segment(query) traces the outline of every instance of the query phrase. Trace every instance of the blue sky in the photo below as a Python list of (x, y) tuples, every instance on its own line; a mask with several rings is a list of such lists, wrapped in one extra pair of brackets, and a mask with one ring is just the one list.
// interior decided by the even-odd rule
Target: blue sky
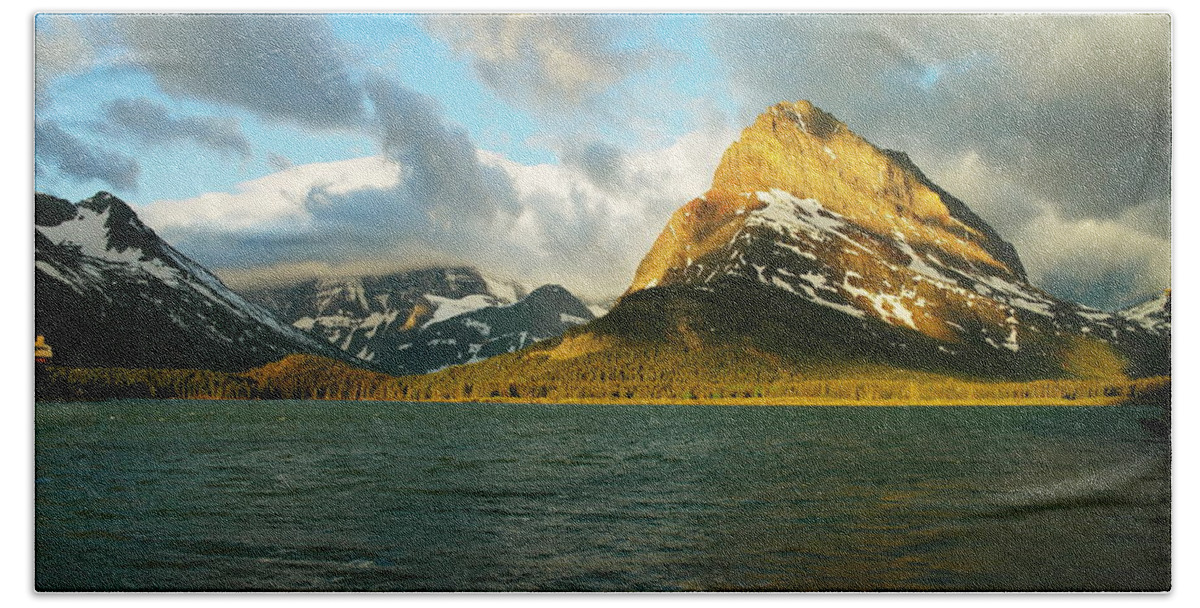
[[(271, 173), (270, 155), (282, 156), (297, 164), (347, 159), (377, 152), (370, 134), (330, 131), (314, 132), (283, 121), (266, 119), (242, 108), (163, 93), (151, 72), (129, 64), (121, 43), (106, 23), (112, 19), (89, 16), (44, 16), (37, 21), (38, 33), (63, 31), (62, 19), (69, 19), (79, 29), (103, 27), (107, 32), (92, 35), (100, 56), (92, 69), (55, 76), (47, 85), (43, 97), (49, 101), (38, 106), (37, 119), (56, 122), (91, 147), (110, 150), (136, 159), (142, 169), (135, 188), (121, 188), (102, 179), (86, 179), (50, 169), (37, 177), (37, 188), (75, 201), (103, 188), (134, 202), (187, 198), (215, 190), (230, 190), (236, 183)], [(629, 17), (646, 23), (626, 33), (630, 38), (605, 41), (615, 54), (626, 48), (634, 52), (657, 45), (662, 55), (675, 54), (625, 78), (602, 97), (623, 97), (623, 109), (635, 105), (639, 119), (650, 124), (631, 125), (600, 100), (582, 109), (603, 124), (584, 125), (573, 107), (557, 109), (529, 108), (503, 98), (474, 77), (469, 54), (457, 53), (422, 27), (422, 15), (365, 15), (343, 14), (322, 18), (342, 45), (343, 60), (359, 73), (379, 72), (437, 101), (447, 120), (464, 128), (480, 148), (501, 153), (518, 163), (533, 164), (558, 162), (552, 140), (584, 134), (627, 149), (666, 144), (697, 128), (700, 119), (688, 102), (704, 98), (714, 109), (733, 115), (736, 102), (720, 87), (720, 61), (693, 32), (709, 16), (683, 15), (672, 18)], [(98, 131), (93, 125), (104, 121), (106, 105), (117, 99), (144, 98), (165, 106), (171, 116), (233, 117), (254, 149), (246, 159), (183, 141), (149, 148), (142, 142)]]
[(165, 238), (237, 287), (325, 273), (372, 272), (448, 261), (472, 263), (531, 283), (558, 282), (592, 300), (618, 295), (672, 210), (705, 191), (721, 152), (760, 111), (780, 100), (810, 99), (877, 145), (907, 151), (933, 180), (963, 200), (1016, 245), (1035, 283), (1061, 296), (1108, 309), (1130, 303), (1170, 285), (1170, 21), (1166, 16), (695, 15), (443, 15), (41, 16), (36, 21), (35, 189), (75, 201), (105, 189), (130, 202)]

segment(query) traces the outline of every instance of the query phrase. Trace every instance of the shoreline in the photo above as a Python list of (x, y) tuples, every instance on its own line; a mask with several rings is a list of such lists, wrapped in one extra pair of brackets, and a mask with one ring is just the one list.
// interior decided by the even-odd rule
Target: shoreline
[(1094, 397), (1071, 399), (1027, 399), (977, 400), (853, 400), (829, 398), (823, 399), (791, 399), (769, 398), (743, 399), (699, 399), (683, 401), (663, 399), (617, 401), (610, 399), (571, 399), (563, 400), (510, 398), (506, 399), (381, 400), (375, 399), (303, 399), (186, 397), (131, 397), (100, 400), (35, 400), (34, 405), (61, 403), (104, 403), (118, 401), (244, 401), (267, 402), (297, 401), (314, 403), (325, 402), (345, 402), (413, 404), (546, 405), (666, 406), (809, 407), (1123, 407), (1170, 407), (1166, 403), (1129, 403), (1121, 397)]

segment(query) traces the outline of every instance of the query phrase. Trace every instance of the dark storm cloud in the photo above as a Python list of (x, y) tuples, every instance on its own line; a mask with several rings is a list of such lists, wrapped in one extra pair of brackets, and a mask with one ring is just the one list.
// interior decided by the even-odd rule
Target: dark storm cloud
[(53, 167), (62, 174), (80, 182), (96, 180), (108, 183), (114, 190), (125, 191), (136, 190), (141, 167), (135, 160), (117, 152), (96, 147), (63, 130), (57, 123), (50, 121), (36, 121), (35, 126), (35, 158), (37, 165), (44, 171), (47, 166)]
[(223, 153), (230, 153), (246, 158), (251, 154), (251, 144), (242, 132), (236, 120), (231, 118), (199, 117), (173, 118), (166, 106), (145, 98), (115, 100), (106, 104), (103, 119), (96, 124), (96, 129), (109, 135), (129, 137), (144, 145), (167, 145), (180, 142), (190, 142)]
[(291, 15), (229, 15), (154, 15), (122, 16), (115, 19), (116, 27), (133, 52), (133, 61), (148, 68), (162, 89), (169, 94), (242, 107), (266, 117), (316, 128), (348, 127), (360, 124), (364, 110), (362, 90), (339, 55), (341, 45), (325, 22), (318, 17)]
[(465, 217), (490, 217), (499, 212), (513, 212), (517, 210), (516, 196), (509, 178), (503, 171), (480, 163), (477, 156), (477, 148), (463, 129), (446, 124), (441, 110), (433, 99), (384, 79), (375, 79), (368, 82), (367, 92), (375, 111), (377, 131), (383, 152), (413, 172), (404, 184), (404, 198), (421, 204), (430, 216), (439, 222), (453, 222)]
[[(715, 20), (712, 44), (730, 66), (728, 72), (750, 115), (780, 100), (808, 98), (878, 145), (909, 150), (918, 161), (925, 151), (976, 151), (988, 161), (1019, 177), (1029, 195), (1059, 201), (1065, 217), (1116, 217), (1126, 208), (1168, 193), (1170, 130), (1170, 22), (1166, 16), (809, 15), (741, 17)], [(778, 44), (745, 44), (749, 40), (777, 40)]]

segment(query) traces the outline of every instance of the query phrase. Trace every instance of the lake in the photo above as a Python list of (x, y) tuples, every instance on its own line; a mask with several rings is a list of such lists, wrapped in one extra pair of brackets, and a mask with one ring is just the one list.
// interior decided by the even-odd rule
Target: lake
[(267, 401), (141, 401), (36, 404), (36, 586), (42, 590), (1162, 590), (1170, 587), (1170, 443), (1150, 420), (1162, 420), (1162, 409), (1131, 407), (808, 407), (528, 405)]

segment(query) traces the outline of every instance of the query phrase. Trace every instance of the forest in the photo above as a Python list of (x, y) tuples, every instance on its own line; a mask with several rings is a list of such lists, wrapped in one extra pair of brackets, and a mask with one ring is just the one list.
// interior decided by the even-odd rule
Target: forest
[(333, 360), (309, 355), (294, 355), (244, 373), (181, 369), (69, 368), (50, 366), (39, 368), (35, 386), (38, 400), (178, 399), (282, 399), (435, 402), (629, 403), (708, 403), (780, 405), (893, 404), (1111, 404), (1131, 401), (1165, 403), (1170, 399), (1170, 378), (1163, 376), (1133, 379), (1125, 377), (1048, 379), (1023, 382), (1001, 382), (959, 378), (869, 365), (858, 366), (853, 376), (818, 367), (801, 371), (782, 369), (765, 358), (714, 353), (714, 359), (702, 365), (675, 366), (666, 350), (636, 359), (643, 363), (626, 366), (612, 352), (592, 353), (568, 362), (525, 361), (509, 356), (490, 359), (485, 366), (451, 367), (431, 375), (397, 377), (355, 368)]

